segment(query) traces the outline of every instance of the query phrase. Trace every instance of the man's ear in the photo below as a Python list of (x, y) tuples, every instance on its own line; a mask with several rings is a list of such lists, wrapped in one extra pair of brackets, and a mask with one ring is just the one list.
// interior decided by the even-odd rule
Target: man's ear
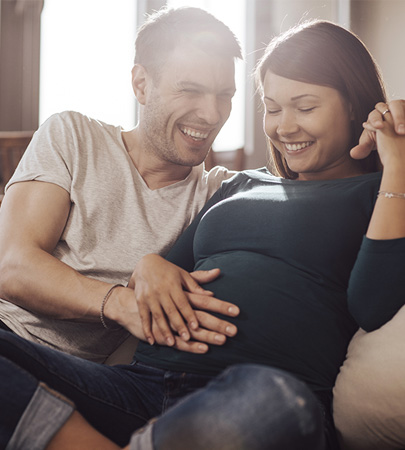
[(146, 91), (146, 87), (149, 77), (147, 73), (145, 68), (141, 65), (135, 64), (132, 69), (132, 82), (133, 90), (138, 101), (141, 105), (145, 105)]

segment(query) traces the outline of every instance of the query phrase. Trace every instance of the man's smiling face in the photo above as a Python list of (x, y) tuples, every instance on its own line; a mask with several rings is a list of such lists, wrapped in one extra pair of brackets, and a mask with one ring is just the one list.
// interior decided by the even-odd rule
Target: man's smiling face
[(235, 87), (234, 73), (235, 71), (233, 58), (225, 58), (207, 53), (190, 44), (179, 46), (169, 56), (156, 77), (148, 76), (148, 82), (143, 110), (143, 128), (145, 135), (148, 149), (161, 159), (178, 165), (193, 166), (200, 164), (205, 158), (215, 138), (230, 115)]

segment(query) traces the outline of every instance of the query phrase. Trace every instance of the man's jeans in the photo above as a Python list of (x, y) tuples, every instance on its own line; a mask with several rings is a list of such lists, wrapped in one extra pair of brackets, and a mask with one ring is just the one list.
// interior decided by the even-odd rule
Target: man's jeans
[(90, 424), (119, 445), (124, 446), (130, 441), (133, 432), (145, 426), (150, 419), (160, 416), (152, 425), (148, 425), (131, 439), (131, 449), (157, 449), (194, 450), (257, 449), (320, 450), (324, 448), (324, 428), (322, 415), (317, 400), (304, 384), (282, 371), (258, 365), (240, 365), (232, 367), (213, 380), (209, 377), (161, 370), (135, 363), (110, 367), (73, 357), (27, 341), (9, 332), (0, 330), (0, 448), (34, 450), (43, 448), (69, 417), (73, 409), (69, 399)]

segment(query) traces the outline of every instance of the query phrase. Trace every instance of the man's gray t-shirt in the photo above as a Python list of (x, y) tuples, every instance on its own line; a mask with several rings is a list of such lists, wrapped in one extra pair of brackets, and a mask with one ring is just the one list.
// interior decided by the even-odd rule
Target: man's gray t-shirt
[[(132, 162), (123, 142), (121, 127), (109, 125), (75, 112), (65, 112), (51, 116), (35, 134), (14, 175), (7, 185), (6, 189), (13, 183), (32, 180), (53, 183), (63, 188), (70, 194), (71, 208), (65, 229), (53, 253), (55, 257), (86, 276), (109, 283), (127, 283), (138, 260), (147, 253), (166, 254), (177, 238), (223, 181), (234, 173), (218, 167), (207, 173), (202, 166), (194, 167), (185, 180), (156, 190), (149, 189)], [(101, 323), (85, 323), (73, 320), (57, 320), (33, 313), (6, 301), (0, 299), (0, 319), (16, 333), (30, 340), (94, 361), (102, 362), (129, 335), (125, 330), (113, 331), (104, 329)]]

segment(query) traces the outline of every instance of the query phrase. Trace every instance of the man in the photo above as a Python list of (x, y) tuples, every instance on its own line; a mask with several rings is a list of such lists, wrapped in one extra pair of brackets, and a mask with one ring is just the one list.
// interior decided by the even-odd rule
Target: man
[[(128, 131), (92, 120), (78, 113), (66, 112), (53, 116), (37, 131), (18, 168), (8, 184), (0, 215), (0, 298), (0, 325), (27, 339), (94, 361), (103, 362), (129, 335), (142, 336), (138, 312), (133, 289), (126, 287), (138, 259), (146, 253), (165, 254), (180, 234), (222, 182), (233, 174), (222, 167), (207, 173), (203, 169), (202, 164), (215, 138), (230, 114), (232, 98), (235, 92), (234, 60), (241, 57), (240, 46), (232, 32), (221, 22), (198, 7), (175, 10), (163, 10), (149, 17), (137, 35), (135, 64), (132, 71), (133, 90), (140, 106), (139, 122), (135, 128)], [(162, 341), (184, 350), (198, 352), (207, 350), (207, 343), (220, 343), (236, 332), (236, 328), (207, 314), (197, 323), (195, 315), (191, 314), (192, 323), (178, 331), (182, 339), (162, 335)], [(229, 314), (230, 304), (209, 297), (207, 308)], [(207, 296), (202, 294), (192, 296), (194, 306), (198, 307)], [(196, 274), (196, 280), (203, 281), (212, 274)], [(190, 329), (195, 339), (190, 341)]]

